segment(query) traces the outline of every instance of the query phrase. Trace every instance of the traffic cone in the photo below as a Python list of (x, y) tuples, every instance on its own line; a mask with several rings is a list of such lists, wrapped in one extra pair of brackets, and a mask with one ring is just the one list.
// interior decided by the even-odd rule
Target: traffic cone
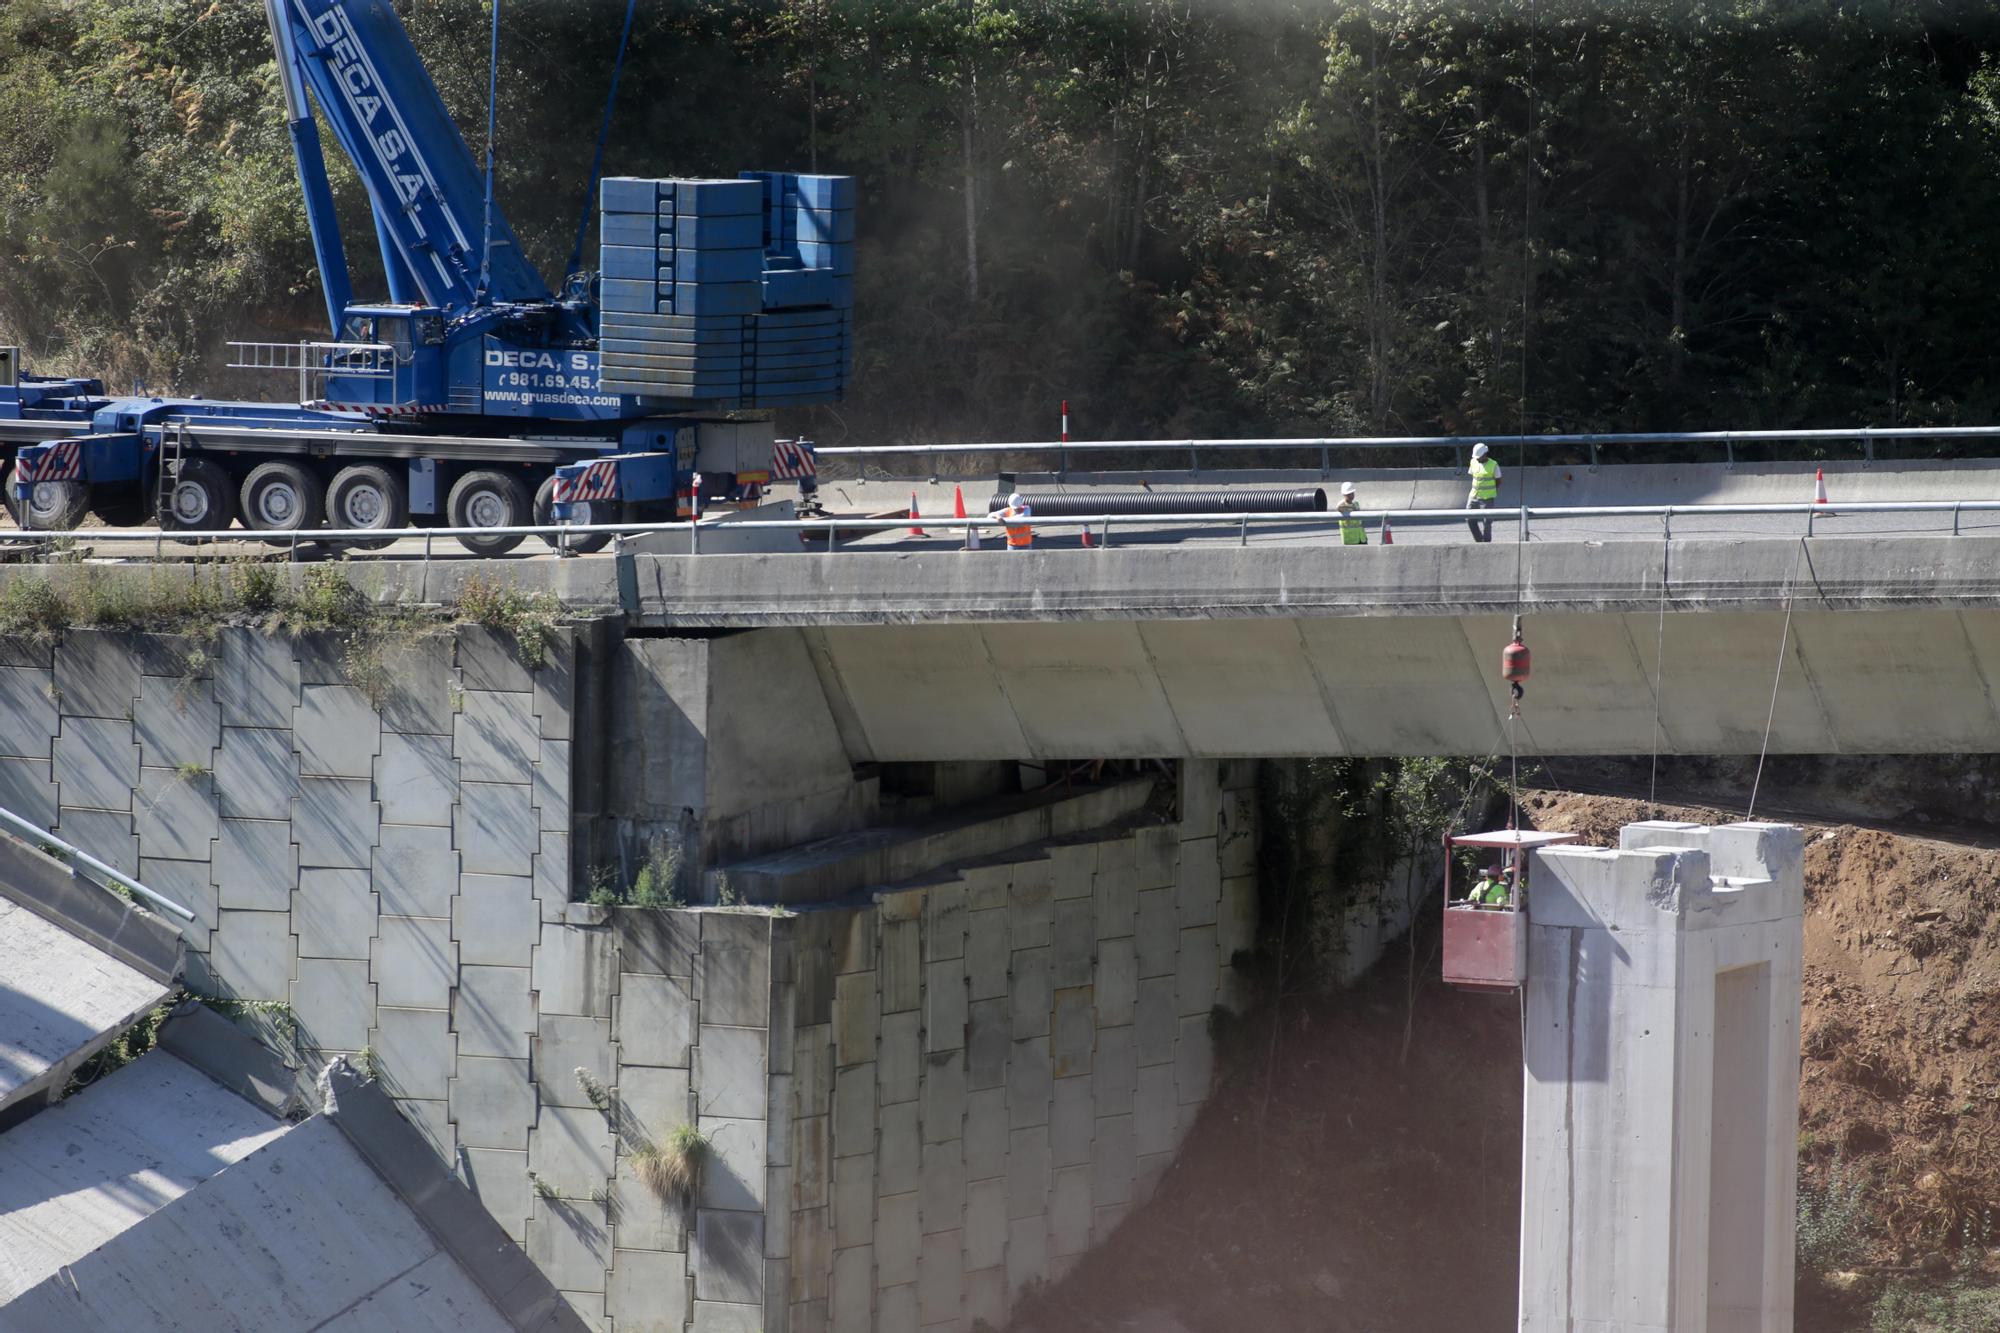
[(1394, 544), (1393, 534), (1389, 518), (1385, 516), (1383, 520), (1381, 542), (1383, 546)]
[(1081, 537), (1081, 546), (1086, 549), (1091, 549), (1093, 545), (1089, 529), (1086, 527), (1082, 530)]
[(954, 509), (953, 518), (961, 520), (968, 518), (961, 487), (955, 484), (954, 489)]
[(1813, 504), (1825, 505), (1830, 503), (1824, 479), (1823, 468), (1816, 470), (1815, 493)]
[(918, 537), (924, 537), (928, 535), (920, 525), (918, 521), (920, 517), (916, 492), (912, 491), (909, 515), (912, 525), (909, 530), (910, 535)]

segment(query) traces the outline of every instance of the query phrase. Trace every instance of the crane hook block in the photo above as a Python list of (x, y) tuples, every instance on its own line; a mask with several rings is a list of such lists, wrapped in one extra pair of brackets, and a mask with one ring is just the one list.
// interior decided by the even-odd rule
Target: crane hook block
[(1517, 686), (1529, 679), (1531, 672), (1531, 652), (1517, 633), (1515, 637), (1503, 651), (1501, 663), (1501, 675), (1504, 680)]

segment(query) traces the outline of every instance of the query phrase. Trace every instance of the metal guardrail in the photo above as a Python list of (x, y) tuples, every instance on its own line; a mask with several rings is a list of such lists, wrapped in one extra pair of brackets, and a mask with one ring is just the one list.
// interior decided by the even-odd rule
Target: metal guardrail
[[(0, 528), (0, 543), (185, 544), (311, 545), (423, 539), (429, 560), (433, 541), (444, 538), (514, 536), (557, 537), (602, 534), (625, 537), (662, 533), (689, 533), (692, 554), (699, 554), (702, 535), (740, 531), (787, 531), (827, 535), (829, 548), (840, 531), (878, 532), (918, 527), (949, 533), (1001, 532), (1006, 522), (991, 516), (952, 517), (899, 515), (867, 518), (751, 519), (574, 525), (554, 524), (483, 528), (323, 529), (278, 534), (240, 529), (164, 532), (154, 529), (87, 529), (61, 533)], [(1607, 506), (1526, 506), (1502, 508), (1355, 509), (1348, 517), (1370, 523), (1484, 520), (1515, 524), (1517, 540), (1526, 539), (1534, 520), (1593, 518), (1658, 518), (1669, 540), (1675, 517), (1802, 516), (1810, 536), (1818, 519), (1854, 514), (1951, 513), (1953, 535), (1960, 535), (1962, 514), (2000, 512), (2000, 500), (1812, 503)], [(1028, 519), (1035, 529), (1092, 530), (1108, 537), (1113, 528), (1206, 527), (1238, 530), (1246, 540), (1250, 527), (1336, 526), (1342, 517), (1336, 510), (1304, 512), (1088, 515)]]
[(195, 918), (191, 910), (167, 898), (50, 832), (4, 808), (0, 808), (0, 825), (45, 853), (74, 866), (80, 866), (139, 896), (163, 910), (191, 923)]
[(1465, 452), (1478, 442), (1493, 448), (1541, 448), (1565, 446), (1588, 448), (1591, 468), (1598, 467), (1598, 447), (1612, 445), (1684, 443), (1722, 445), (1731, 464), (1736, 444), (1859, 440), (1867, 460), (1873, 461), (1876, 440), (2000, 438), (2000, 425), (1977, 427), (1871, 427), (1554, 434), (1304, 437), (1074, 441), (1070, 440), (919, 445), (818, 446), (815, 451), (819, 458), (938, 457), (983, 454), (1057, 454), (1059, 475), (1067, 473), (1069, 456), (1117, 452), (1187, 452), (1190, 472), (1200, 473), (1200, 454), (1207, 451), (1273, 450), (1318, 451), (1322, 475), (1331, 471), (1331, 455), (1334, 450), (1452, 448)]

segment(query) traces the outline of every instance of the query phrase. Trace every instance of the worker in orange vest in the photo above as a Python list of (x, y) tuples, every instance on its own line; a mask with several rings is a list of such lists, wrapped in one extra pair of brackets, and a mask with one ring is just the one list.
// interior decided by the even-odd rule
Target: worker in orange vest
[(1033, 527), (1025, 521), (1032, 517), (1032, 510), (1019, 492), (1009, 494), (1006, 507), (988, 517), (1004, 524), (1006, 528), (1007, 547), (1011, 551), (1024, 551), (1032, 548), (1034, 537)]

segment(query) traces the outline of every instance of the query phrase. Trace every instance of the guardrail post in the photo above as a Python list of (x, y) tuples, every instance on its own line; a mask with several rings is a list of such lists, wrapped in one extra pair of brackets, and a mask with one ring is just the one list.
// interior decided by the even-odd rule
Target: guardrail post
[(1066, 446), (1058, 449), (1058, 480), (1066, 482), (1068, 473), (1068, 459)]
[(699, 555), (699, 517), (690, 522), (690, 555)]
[(1194, 476), (1198, 476), (1200, 471), (1199, 464), (1199, 454), (1198, 449), (1191, 444), (1189, 449), (1190, 459), (1190, 473)]
[(1529, 516), (1530, 512), (1527, 506), (1523, 505), (1519, 510), (1518, 534), (1517, 541), (1525, 542), (1529, 540)]
[(1725, 440), (1725, 451), (1726, 459), (1725, 463), (1726, 469), (1733, 470), (1735, 460), (1733, 450), (1733, 440)]
[(1807, 529), (1806, 534), (1809, 538), (1814, 532), (1814, 522), (1817, 510), (1817, 505), (1807, 507)]
[(1598, 444), (1593, 440), (1589, 445), (1589, 470), (1594, 473), (1599, 467)]
[(1953, 512), (1953, 535), (1956, 536), (1960, 535), (1960, 513), (1961, 505), (1958, 503), (1954, 503)]
[(1320, 477), (1324, 480), (1330, 476), (1330, 449), (1323, 444), (1320, 448)]
[(1864, 461), (1870, 463), (1874, 461), (1873, 439), (1872, 433), (1865, 429), (1861, 432), (1864, 446)]
[(1239, 532), (1239, 546), (1247, 546), (1248, 515), (1244, 514), (1240, 519)]
[(1107, 515), (1103, 520), (1099, 550), (1107, 549), (1109, 545), (1109, 532), (1111, 524), (1111, 518)]
[(1672, 506), (1666, 506), (1662, 508), (1663, 541), (1671, 541), (1671, 526)]

